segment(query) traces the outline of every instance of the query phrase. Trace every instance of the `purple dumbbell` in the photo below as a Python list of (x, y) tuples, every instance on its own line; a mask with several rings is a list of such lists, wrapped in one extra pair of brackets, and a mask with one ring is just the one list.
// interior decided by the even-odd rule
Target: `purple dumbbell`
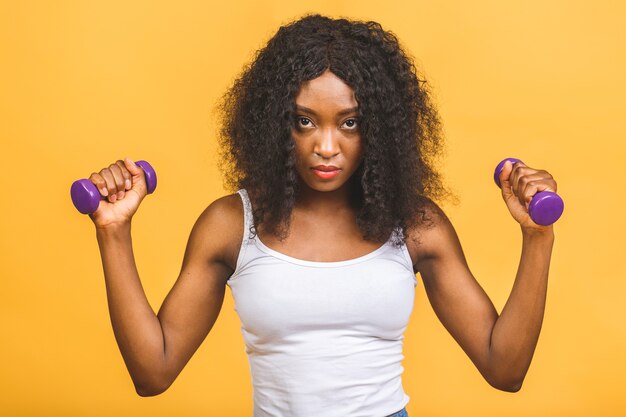
[[(533, 196), (528, 209), (529, 216), (537, 224), (546, 226), (555, 223), (560, 217), (564, 208), (564, 203), (560, 196), (553, 192), (547, 191), (540, 191)], [(504, 158), (496, 167), (494, 173), (494, 181), (500, 188), (499, 176), (507, 160), (514, 164), (516, 162), (523, 162), (519, 159), (515, 158)]]
[[(101, 199), (105, 199), (103, 198), (94, 183), (87, 179), (81, 179), (74, 182), (71, 187), (70, 193), (74, 205), (79, 212), (85, 214), (95, 212), (98, 208)], [(156, 173), (150, 164), (147, 161), (141, 160), (134, 163), (142, 168), (145, 176), (148, 194), (154, 193), (157, 183)]]

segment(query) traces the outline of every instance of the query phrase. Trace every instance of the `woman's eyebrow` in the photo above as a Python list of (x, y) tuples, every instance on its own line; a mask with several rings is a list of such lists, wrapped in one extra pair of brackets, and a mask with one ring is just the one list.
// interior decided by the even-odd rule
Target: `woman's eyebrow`
[[(336, 114), (340, 116), (352, 113), (358, 111), (358, 106), (355, 107), (347, 108), (340, 111)], [(314, 115), (318, 114), (313, 110), (307, 107), (299, 105), (296, 105), (296, 110), (297, 110)]]

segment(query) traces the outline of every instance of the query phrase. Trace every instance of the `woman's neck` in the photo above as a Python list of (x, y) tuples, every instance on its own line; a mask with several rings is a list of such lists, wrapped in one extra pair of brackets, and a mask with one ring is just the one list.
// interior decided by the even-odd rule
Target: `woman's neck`
[(295, 209), (322, 214), (344, 213), (347, 210), (353, 212), (355, 208), (353, 204), (353, 193), (348, 183), (336, 190), (330, 191), (318, 191), (310, 188), (302, 183), (296, 197)]

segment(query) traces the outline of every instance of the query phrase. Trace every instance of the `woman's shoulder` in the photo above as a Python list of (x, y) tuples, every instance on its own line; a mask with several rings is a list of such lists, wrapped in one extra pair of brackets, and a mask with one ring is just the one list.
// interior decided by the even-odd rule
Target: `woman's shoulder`
[(241, 197), (237, 192), (217, 198), (209, 204), (202, 212), (199, 216), (192, 232), (199, 234), (199, 240), (206, 243), (207, 248), (211, 248), (213, 256), (219, 257), (221, 261), (229, 267), (234, 270), (242, 239), (244, 224), (244, 212)]
[(231, 227), (240, 223), (243, 224), (243, 209), (241, 197), (238, 193), (233, 193), (218, 198), (211, 202), (203, 211), (200, 215), (199, 220), (207, 222), (217, 226)]
[(406, 233), (406, 244), (410, 254), (414, 266), (418, 264), (420, 260), (438, 256), (439, 252), (447, 250), (450, 246), (450, 239), (453, 235), (456, 237), (454, 229), (450, 220), (441, 207), (431, 199), (427, 199), (413, 226)]
[(229, 194), (225, 195), (216, 199), (208, 205), (205, 211), (213, 212), (216, 214), (233, 217), (243, 213), (242, 200), (240, 196), (239, 192)]

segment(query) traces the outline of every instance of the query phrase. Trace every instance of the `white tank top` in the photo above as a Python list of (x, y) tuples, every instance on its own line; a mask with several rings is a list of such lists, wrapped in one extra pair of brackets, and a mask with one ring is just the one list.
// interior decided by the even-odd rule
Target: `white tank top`
[(401, 379), (404, 335), (414, 305), (414, 289), (417, 283), (409, 253), (405, 245), (395, 248), (390, 239), (382, 246), (370, 253), (350, 260), (331, 262), (316, 262), (293, 258), (265, 246), (258, 236), (252, 237), (249, 231), (253, 223), (251, 202), (245, 189), (239, 192), (244, 208), (244, 234), (234, 273), (227, 282), (235, 302), (235, 309), (242, 323), (241, 329), (250, 366), (253, 387), (254, 417), (383, 417), (399, 411), (409, 402), (410, 397), (404, 392)]

